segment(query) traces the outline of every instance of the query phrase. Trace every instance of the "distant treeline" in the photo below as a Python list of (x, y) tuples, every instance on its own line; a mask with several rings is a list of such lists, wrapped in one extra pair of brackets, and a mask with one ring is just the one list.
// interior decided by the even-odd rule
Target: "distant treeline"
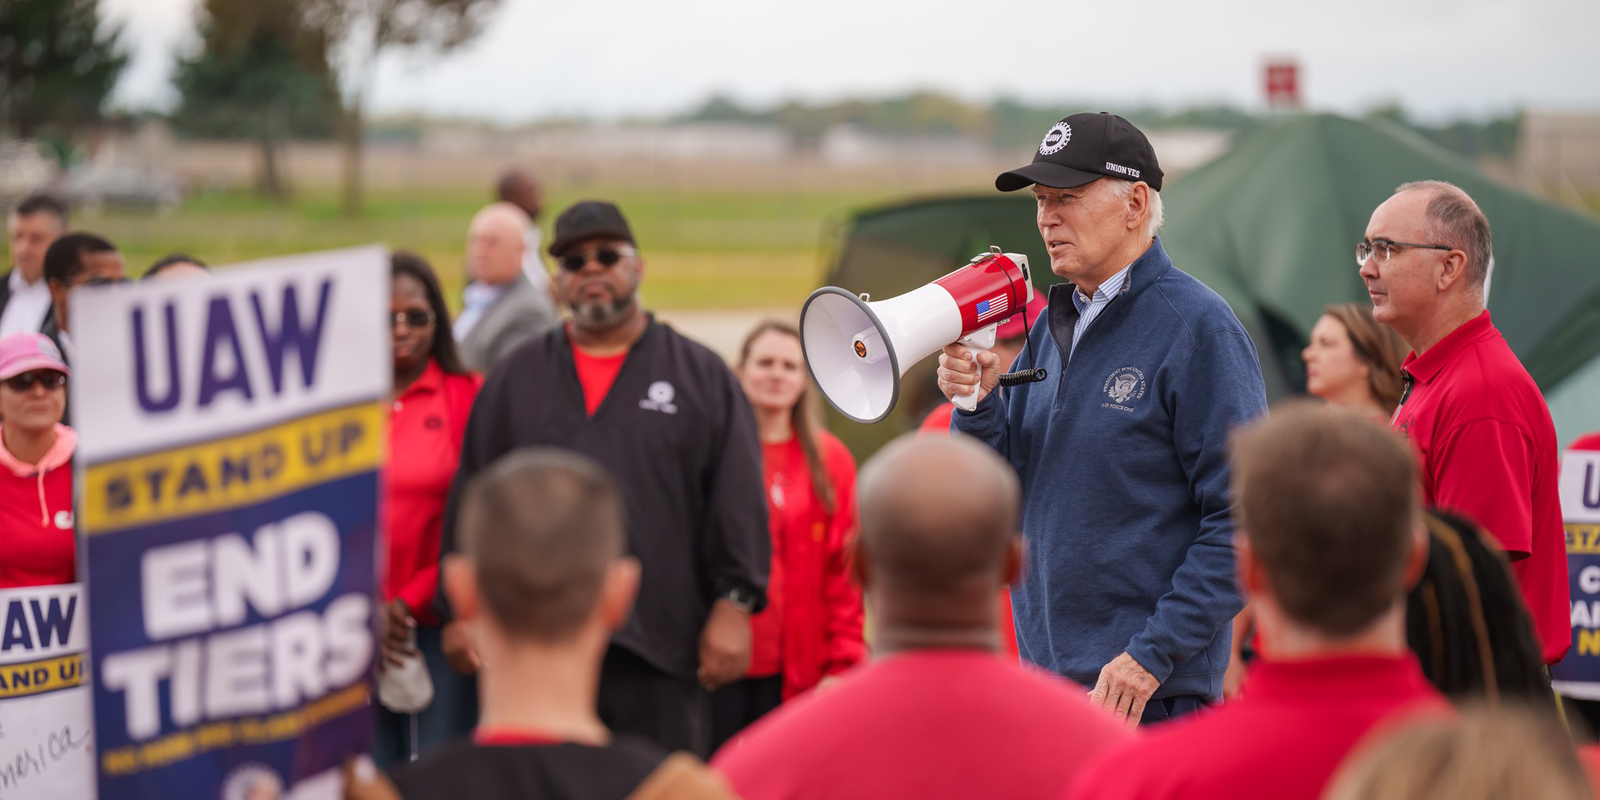
[[(1154, 107), (1108, 107), (1098, 103), (1031, 104), (1004, 97), (985, 105), (934, 92), (918, 92), (873, 100), (854, 99), (817, 103), (789, 101), (771, 107), (759, 108), (743, 105), (725, 96), (714, 96), (693, 111), (676, 117), (674, 121), (730, 121), (774, 124), (786, 130), (802, 146), (814, 146), (828, 128), (838, 124), (852, 124), (866, 131), (888, 135), (961, 136), (983, 140), (1002, 150), (1033, 144), (1049, 126), (1067, 114), (1089, 108), (1121, 114), (1144, 129), (1191, 127), (1232, 130), (1242, 129), (1256, 120), (1258, 116), (1227, 105), (1199, 105), (1174, 110)], [(1425, 125), (1410, 119), (1400, 107), (1390, 106), (1367, 112), (1404, 124), (1441, 146), (1471, 159), (1487, 156), (1510, 158), (1516, 147), (1520, 114), (1513, 114), (1484, 120), (1463, 120), (1440, 126)]]

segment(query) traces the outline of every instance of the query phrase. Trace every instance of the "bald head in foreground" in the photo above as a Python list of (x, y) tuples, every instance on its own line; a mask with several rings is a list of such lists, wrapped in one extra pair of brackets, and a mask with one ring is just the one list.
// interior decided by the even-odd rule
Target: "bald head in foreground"
[(718, 752), (714, 762), (746, 800), (811, 797), (848, 798), (1054, 798), (1095, 753), (1131, 738), (1126, 728), (1090, 707), (1079, 686), (1028, 672), (998, 654), (995, 593), (1019, 575), (1023, 557), (1018, 525), (1020, 490), (1015, 472), (994, 451), (967, 437), (939, 438), (906, 436), (887, 446), (863, 466), (859, 486), (862, 523), (853, 564), (874, 621), (873, 662), (776, 710)]

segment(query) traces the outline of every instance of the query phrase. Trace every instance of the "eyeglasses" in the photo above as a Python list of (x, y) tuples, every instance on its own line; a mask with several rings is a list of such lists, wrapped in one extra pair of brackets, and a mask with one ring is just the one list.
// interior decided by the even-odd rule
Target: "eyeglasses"
[(3, 382), (10, 388), (19, 393), (29, 392), (37, 383), (48, 390), (66, 387), (68, 379), (65, 374), (51, 370), (37, 370), (20, 374), (7, 379)]
[(391, 330), (403, 323), (414, 329), (431, 326), (436, 318), (432, 311), (409, 310), (395, 313), (391, 321)]
[(1358, 266), (1365, 264), (1370, 257), (1377, 255), (1379, 263), (1387, 263), (1396, 249), (1409, 248), (1443, 250), (1447, 251), (1456, 249), (1447, 245), (1397, 242), (1379, 238), (1368, 242), (1364, 241), (1356, 244), (1356, 258)]
[(597, 262), (603, 267), (609, 268), (615, 265), (624, 257), (632, 257), (638, 253), (633, 247), (620, 247), (614, 248), (602, 247), (591, 252), (587, 251), (571, 253), (561, 256), (557, 261), (563, 270), (570, 272), (580, 272), (591, 258)]

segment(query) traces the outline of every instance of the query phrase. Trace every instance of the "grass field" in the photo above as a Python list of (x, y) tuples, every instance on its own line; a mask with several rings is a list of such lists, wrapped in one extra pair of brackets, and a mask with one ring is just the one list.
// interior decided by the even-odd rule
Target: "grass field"
[[(660, 308), (796, 308), (821, 277), (833, 230), (851, 211), (894, 199), (888, 191), (740, 192), (680, 190), (639, 191), (591, 189), (581, 195), (615, 200), (628, 216), (648, 265), (645, 289), (648, 304)], [(216, 266), (270, 256), (373, 243), (419, 252), (437, 268), (452, 304), (459, 301), (465, 234), (471, 216), (486, 201), (481, 191), (465, 190), (372, 193), (365, 218), (351, 221), (340, 217), (337, 196), (331, 191), (304, 193), (288, 206), (277, 206), (247, 194), (199, 194), (171, 215), (116, 210), (75, 218), (73, 227), (107, 236), (124, 251), (130, 275), (138, 275), (157, 258), (174, 251), (188, 252)], [(581, 196), (553, 187), (541, 222), (547, 237), (556, 214)], [(0, 240), (0, 265), (10, 262)]]

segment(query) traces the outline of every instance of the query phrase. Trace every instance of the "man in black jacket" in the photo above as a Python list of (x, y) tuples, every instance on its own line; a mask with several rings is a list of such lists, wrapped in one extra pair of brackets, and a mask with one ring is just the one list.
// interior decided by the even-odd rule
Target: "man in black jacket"
[[(441, 553), (454, 551), (456, 515), (465, 482), (506, 453), (533, 445), (569, 449), (596, 459), (616, 477), (626, 499), (630, 551), (643, 566), (639, 597), (629, 623), (614, 635), (603, 665), (598, 704), (601, 719), (613, 730), (645, 736), (665, 747), (705, 755), (709, 745), (707, 690), (742, 678), (750, 658), (749, 614), (763, 606), (770, 559), (760, 448), (752, 412), (737, 380), (718, 355), (655, 321), (640, 305), (638, 290), (645, 267), (623, 214), (611, 203), (584, 200), (559, 216), (549, 251), (560, 264), (555, 283), (557, 297), (571, 312), (571, 321), (512, 351), (493, 368), (475, 404), (462, 447), (460, 466), (445, 515)], [(446, 654), (463, 672), (475, 669), (475, 657), (460, 625), (448, 625), (443, 635)]]

